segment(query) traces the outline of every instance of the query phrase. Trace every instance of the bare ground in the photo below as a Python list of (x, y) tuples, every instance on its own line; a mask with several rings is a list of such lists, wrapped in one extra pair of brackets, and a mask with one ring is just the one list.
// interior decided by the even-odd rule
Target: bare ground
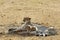
[[(10, 24), (20, 25), (20, 23), (21, 23), (23, 18), (26, 17), (30, 17), (33, 19), (30, 21), (35, 22), (37, 22), (42, 24), (46, 26), (53, 26), (57, 29), (60, 29), (60, 0), (0, 0), (0, 31), (5, 31), (6, 29), (5, 28)], [(31, 36), (25, 37), (18, 35), (8, 35), (10, 36), (6, 35), (2, 35), (0, 36), (0, 40), (60, 40), (60, 34), (58, 35), (45, 37), (41, 37)]]

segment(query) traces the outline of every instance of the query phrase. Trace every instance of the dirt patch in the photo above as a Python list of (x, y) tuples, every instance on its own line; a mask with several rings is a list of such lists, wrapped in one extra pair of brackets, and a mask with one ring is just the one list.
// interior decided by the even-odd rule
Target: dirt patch
[[(0, 27), (5, 27), (0, 30), (1, 31), (7, 30), (4, 28), (8, 27), (6, 26), (10, 24), (20, 25), (20, 23), (21, 23), (23, 18), (26, 17), (30, 17), (33, 19), (30, 21), (40, 23), (46, 26), (53, 26), (57, 29), (60, 29), (60, 0), (0, 0)], [(60, 40), (60, 35), (53, 36), (45, 37), (37, 37), (33, 36), (31, 37), (23, 37), (19, 36), (21, 37), (17, 36), (8, 36), (7, 38), (4, 34), (4, 36), (2, 36), (1, 35), (0, 40)]]

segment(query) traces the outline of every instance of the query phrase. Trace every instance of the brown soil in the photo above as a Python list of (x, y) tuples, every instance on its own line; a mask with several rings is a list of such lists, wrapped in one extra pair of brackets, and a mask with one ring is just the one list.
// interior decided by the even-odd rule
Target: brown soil
[[(20, 23), (21, 23), (23, 18), (25, 17), (29, 17), (33, 19), (30, 21), (37, 23), (35, 22), (40, 23), (46, 26), (53, 26), (57, 29), (60, 29), (60, 0), (0, 0), (0, 31), (3, 31), (7, 29), (4, 29), (8, 26), (6, 25), (13, 24), (20, 25)], [(60, 40), (60, 34), (55, 36), (41, 37), (32, 36), (24, 37), (16, 35), (9, 35), (11, 36), (5, 35), (1, 35), (0, 40)], [(1, 27), (2, 27), (2, 28), (1, 29)]]

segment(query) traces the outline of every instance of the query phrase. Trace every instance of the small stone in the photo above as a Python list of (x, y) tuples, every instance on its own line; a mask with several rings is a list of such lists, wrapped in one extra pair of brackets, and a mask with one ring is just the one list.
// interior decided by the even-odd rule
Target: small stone
[(23, 9), (16, 9), (20, 11)]
[(10, 3), (15, 3), (13, 1)]
[(13, 39), (8, 39), (11, 40)]

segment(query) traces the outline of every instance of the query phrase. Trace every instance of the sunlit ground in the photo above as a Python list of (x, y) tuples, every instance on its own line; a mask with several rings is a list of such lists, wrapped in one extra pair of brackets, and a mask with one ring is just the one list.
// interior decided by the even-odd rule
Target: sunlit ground
[[(30, 21), (37, 23), (35, 22), (40, 23), (46, 26), (54, 26), (54, 28), (59, 29), (60, 29), (60, 0), (0, 0), (0, 31), (5, 31), (6, 29), (5, 28), (10, 24), (20, 25), (20, 24), (22, 21), (24, 17), (30, 17), (33, 19)], [(0, 40), (60, 40), (60, 34), (58, 35), (53, 36), (43, 37), (29, 36), (25, 37), (18, 35), (2, 35), (0, 36)], [(2, 27), (2, 28), (1, 29), (1, 27)]]

